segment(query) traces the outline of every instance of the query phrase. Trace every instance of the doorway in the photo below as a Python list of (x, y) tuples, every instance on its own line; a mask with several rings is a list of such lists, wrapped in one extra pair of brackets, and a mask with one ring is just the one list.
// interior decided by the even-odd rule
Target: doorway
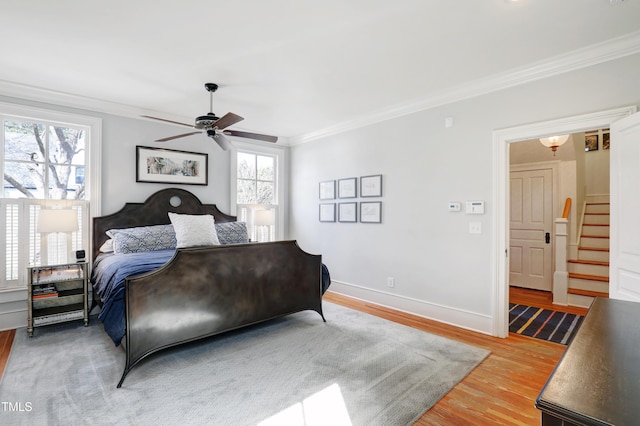
[(610, 127), (612, 123), (636, 112), (636, 106), (622, 108), (549, 121), (494, 131), (493, 136), (494, 171), (494, 194), (495, 206), (493, 218), (494, 240), (493, 260), (494, 274), (492, 329), (492, 335), (499, 337), (508, 337), (509, 256), (509, 243), (510, 239), (509, 220), (510, 193), (509, 180), (509, 143), (533, 139), (553, 134), (566, 134), (580, 132), (591, 129)]

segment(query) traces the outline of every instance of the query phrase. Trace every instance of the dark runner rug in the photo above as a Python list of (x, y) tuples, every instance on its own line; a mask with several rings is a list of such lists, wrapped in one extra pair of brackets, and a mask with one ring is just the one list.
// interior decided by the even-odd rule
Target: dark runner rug
[(581, 324), (584, 317), (579, 315), (523, 305), (509, 303), (509, 332), (567, 345), (571, 340)]

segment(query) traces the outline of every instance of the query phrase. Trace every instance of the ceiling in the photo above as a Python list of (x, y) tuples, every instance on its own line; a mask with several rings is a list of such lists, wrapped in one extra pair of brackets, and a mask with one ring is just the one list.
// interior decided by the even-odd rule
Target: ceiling
[(446, 1), (420, 0), (268, 0), (108, 0), (18, 0), (3, 3), (0, 18), (0, 93), (7, 95), (135, 117), (145, 114), (191, 123), (194, 117), (209, 112), (209, 98), (202, 84), (213, 81), (221, 86), (215, 96), (214, 112), (220, 116), (230, 110), (246, 118), (233, 129), (273, 134), (294, 142), (365, 124), (621, 56), (640, 52), (640, 0), (619, 1), (599, 0), (468, 0)]

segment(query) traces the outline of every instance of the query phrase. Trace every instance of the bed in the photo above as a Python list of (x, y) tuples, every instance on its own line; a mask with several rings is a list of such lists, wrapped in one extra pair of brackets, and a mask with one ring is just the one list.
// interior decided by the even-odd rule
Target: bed
[[(91, 278), (95, 300), (101, 307), (99, 318), (116, 346), (122, 344), (126, 354), (125, 368), (117, 387), (121, 387), (127, 374), (144, 358), (164, 349), (305, 310), (314, 310), (325, 320), (322, 310), (322, 295), (330, 283), (328, 272), (320, 256), (304, 252), (295, 241), (280, 241), (265, 243), (246, 243), (246, 228), (232, 216), (221, 213), (215, 205), (205, 205), (193, 194), (182, 189), (170, 188), (156, 192), (143, 203), (128, 203), (117, 213), (93, 219), (92, 273)], [(194, 233), (192, 228), (182, 227), (183, 222), (207, 220), (213, 216), (219, 245), (185, 247), (185, 232), (198, 239), (209, 232), (209, 226)], [(178, 247), (172, 247), (170, 229)]]

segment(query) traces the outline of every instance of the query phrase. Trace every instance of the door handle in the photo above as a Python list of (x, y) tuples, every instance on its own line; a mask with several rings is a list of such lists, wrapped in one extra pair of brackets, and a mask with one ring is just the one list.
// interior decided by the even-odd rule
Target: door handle
[(545, 234), (545, 240), (546, 244), (549, 244), (550, 242), (550, 233), (548, 232), (546, 233)]

